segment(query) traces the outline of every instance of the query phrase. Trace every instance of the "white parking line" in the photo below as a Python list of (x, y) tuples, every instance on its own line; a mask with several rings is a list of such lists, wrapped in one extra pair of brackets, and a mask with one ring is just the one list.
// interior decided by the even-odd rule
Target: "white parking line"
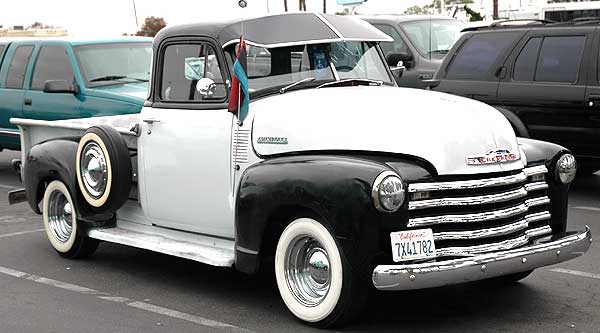
[(594, 211), (600, 212), (600, 208), (598, 207), (579, 206), (572, 207), (575, 209), (585, 210)]
[(559, 268), (555, 268), (557, 269), (552, 269), (549, 271), (560, 273), (569, 274), (584, 277), (592, 278), (596, 279), (600, 279), (600, 274), (596, 274), (585, 272), (574, 270), (565, 269)]
[(46, 230), (42, 228), (43, 229), (38, 229), (26, 231), (17, 232), (6, 234), (0, 234), (0, 238), (5, 238), (10, 237), (27, 234), (40, 232)]
[(66, 290), (87, 295), (93, 295), (100, 299), (117, 303), (121, 303), (133, 308), (182, 320), (208, 327), (225, 330), (231, 332), (253, 332), (253, 331), (229, 324), (170, 309), (147, 303), (129, 299), (124, 297), (116, 297), (104, 292), (40, 276), (23, 272), (0, 266), (0, 274), (3, 274)]

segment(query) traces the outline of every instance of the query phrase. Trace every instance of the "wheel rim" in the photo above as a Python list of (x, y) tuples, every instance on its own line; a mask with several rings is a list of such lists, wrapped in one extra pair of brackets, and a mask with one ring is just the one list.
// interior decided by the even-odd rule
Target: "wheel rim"
[(108, 171), (106, 160), (101, 148), (96, 142), (88, 142), (83, 150), (83, 154), (80, 167), (84, 186), (90, 195), (95, 198), (99, 198), (105, 192), (108, 179), (107, 171)]
[(318, 305), (324, 300), (328, 293), (330, 288), (331, 277), (329, 256), (321, 244), (314, 238), (307, 236), (302, 236), (296, 238), (290, 245), (287, 252), (285, 262), (285, 274), (288, 287), (294, 296), (296, 300), (306, 306), (313, 307)]
[(71, 237), (73, 228), (72, 221), (72, 208), (70, 203), (66, 196), (61, 191), (55, 191), (50, 194), (48, 208), (48, 223), (53, 235), (55, 239), (61, 243), (66, 243)]

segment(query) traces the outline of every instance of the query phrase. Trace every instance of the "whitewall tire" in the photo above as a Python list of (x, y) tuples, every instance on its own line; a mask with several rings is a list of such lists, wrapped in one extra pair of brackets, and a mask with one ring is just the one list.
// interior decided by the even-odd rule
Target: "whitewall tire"
[(306, 218), (300, 218), (291, 222), (282, 233), (278, 242), (275, 255), (275, 272), (277, 284), (282, 298), (288, 309), (299, 319), (320, 327), (331, 327), (349, 321), (358, 308), (352, 303), (356, 302), (363, 303), (360, 296), (353, 300), (354, 291), (363, 287), (354, 278), (349, 266), (333, 236), (326, 227), (314, 219)]
[(60, 181), (53, 181), (46, 187), (44, 195), (42, 212), (44, 227), (48, 238), (52, 246), (61, 256), (69, 258), (79, 258), (87, 256), (95, 251), (98, 245), (98, 241), (84, 236), (77, 219), (76, 207), (68, 190), (64, 183)]

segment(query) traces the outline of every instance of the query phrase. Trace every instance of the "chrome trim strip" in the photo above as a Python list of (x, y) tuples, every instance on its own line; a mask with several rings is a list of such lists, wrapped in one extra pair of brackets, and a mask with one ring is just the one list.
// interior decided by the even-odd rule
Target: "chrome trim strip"
[(506, 240), (494, 243), (485, 244), (473, 246), (457, 247), (448, 247), (444, 248), (436, 249), (436, 257), (453, 256), (472, 256), (477, 254), (507, 250), (508, 250), (527, 244), (530, 238), (526, 235), (523, 235), (516, 238)]
[(519, 183), (525, 181), (530, 176), (543, 173), (547, 173), (547, 168), (544, 166), (535, 166), (537, 167), (526, 168), (522, 170), (522, 172), (514, 175), (492, 178), (473, 180), (448, 182), (426, 183), (418, 183), (409, 185), (409, 192), (411, 192), (445, 190), (454, 190), (467, 189), (491, 187)]
[(547, 235), (552, 233), (552, 231), (551, 227), (547, 225), (548, 226), (544, 226), (528, 230), (525, 232), (527, 236), (527, 237), (531, 238), (532, 237), (536, 237), (544, 235)]
[(427, 208), (449, 206), (458, 206), (475, 205), (502, 202), (520, 198), (527, 196), (528, 192), (523, 186), (521, 188), (507, 192), (502, 193), (468, 197), (445, 198), (411, 201), (409, 203), (409, 210), (423, 209)]
[(539, 165), (541, 166), (537, 166), (523, 169), (524, 174), (525, 173), (527, 177), (539, 174), (544, 174), (548, 172), (548, 169), (543, 165)]
[(20, 138), (20, 132), (17, 130), (13, 131), (7, 130), (0, 130), (0, 136), (5, 137), (16, 138)]
[(570, 260), (582, 255), (590, 248), (592, 235), (587, 225), (584, 231), (568, 234), (561, 238), (550, 242), (532, 245), (505, 251), (484, 254), (472, 257), (424, 263), (401, 265), (380, 265), (375, 268), (372, 275), (372, 283), (378, 290), (414, 290), (474, 281), (526, 271)]
[(525, 202), (514, 206), (498, 210), (483, 212), (479, 213), (446, 215), (432, 216), (409, 219), (407, 227), (412, 227), (428, 225), (432, 225), (450, 223), (465, 223), (482, 222), (506, 218), (521, 214), (527, 212), (530, 206), (531, 207), (545, 204), (550, 202), (550, 199), (546, 196), (526, 200)]
[(542, 181), (543, 182), (539, 182), (529, 183), (524, 185), (525, 190), (529, 192), (538, 190), (547, 189), (549, 187), (547, 183)]
[(434, 233), (433, 236), (435, 241), (446, 240), (460, 240), (477, 239), (500, 236), (509, 234), (526, 229), (529, 225), (529, 223), (547, 219), (551, 217), (550, 213), (547, 211), (528, 215), (522, 219), (513, 223), (501, 226), (477, 230), (444, 232)]

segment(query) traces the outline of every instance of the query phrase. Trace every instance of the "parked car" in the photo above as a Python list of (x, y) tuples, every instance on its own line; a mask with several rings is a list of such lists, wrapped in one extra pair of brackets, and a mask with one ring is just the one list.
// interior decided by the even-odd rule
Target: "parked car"
[(427, 85), (423, 80), (430, 80), (441, 63), (443, 58), (460, 36), (461, 32), (466, 26), (463, 22), (453, 18), (444, 16), (414, 15), (375, 15), (371, 16), (359, 16), (394, 39), (389, 42), (384, 42), (380, 44), (386, 56), (389, 65), (395, 68), (400, 60), (406, 68), (403, 75), (397, 82), (399, 86), (418, 88), (423, 88)]
[(513, 127), (518, 136), (534, 138), (559, 144), (572, 150), (581, 165), (578, 171), (582, 174), (590, 174), (600, 169), (600, 75), (597, 22), (573, 24), (554, 24), (526, 21), (526, 25), (506, 25), (499, 23), (489, 27), (475, 28), (463, 36), (452, 49), (432, 81), (432, 85), (439, 84), (434, 90), (446, 92), (475, 99), (490, 104), (503, 113)]
[(9, 119), (14, 117), (47, 120), (90, 117), (139, 112), (147, 95), (152, 53), (152, 43), (150, 38), (123, 38), (111, 40), (75, 40), (41, 39), (0, 40), (0, 150), (5, 149), (20, 150), (19, 132), (16, 127), (9, 123)]
[[(42, 214), (47, 235), (54, 249), (63, 257), (78, 258), (94, 253), (99, 241), (115, 242), (253, 274), (266, 265), (274, 268), (276, 283), (284, 303), (297, 318), (320, 327), (339, 325), (358, 317), (371, 287), (386, 291), (428, 288), (484, 279), (508, 282), (522, 279), (537, 268), (575, 258), (587, 251), (591, 242), (590, 230), (567, 231), (567, 191), (576, 171), (575, 159), (563, 146), (527, 139), (517, 140), (509, 123), (494, 108), (476, 101), (437, 92), (398, 88), (377, 44), (390, 38), (360, 19), (301, 12), (226, 23), (205, 23), (166, 28), (155, 37), (151, 92), (140, 114), (57, 121), (11, 120), (21, 128), (24, 188), (9, 194), (11, 202), (27, 199), (33, 211)], [(259, 55), (261, 65), (252, 70), (252, 57), (247, 57), (248, 89), (251, 99), (248, 112), (228, 113), (228, 102), (238, 103), (245, 98), (230, 100), (229, 88), (243, 24), (248, 53)], [(196, 78), (186, 78), (186, 65), (199, 62), (205, 65)], [(237, 76), (243, 78), (240, 65), (235, 65)]]

